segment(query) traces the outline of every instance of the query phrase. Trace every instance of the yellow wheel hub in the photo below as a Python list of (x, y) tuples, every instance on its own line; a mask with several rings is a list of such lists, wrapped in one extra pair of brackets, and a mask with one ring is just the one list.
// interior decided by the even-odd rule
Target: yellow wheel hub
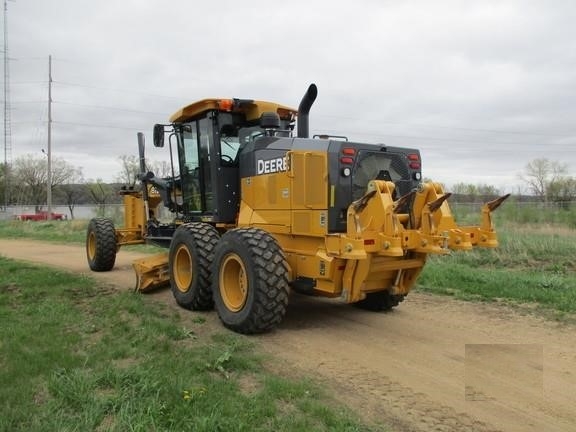
[(174, 280), (179, 291), (186, 292), (190, 289), (193, 277), (193, 268), (192, 257), (188, 248), (184, 245), (180, 245), (176, 251), (174, 256), (173, 275)]
[(219, 281), (219, 287), (223, 302), (228, 309), (233, 312), (238, 312), (243, 308), (246, 302), (248, 291), (248, 280), (244, 264), (238, 255), (232, 253), (225, 257), (220, 268)]
[(94, 232), (90, 232), (88, 238), (87, 244), (88, 250), (89, 259), (93, 261), (96, 255), (96, 236)]

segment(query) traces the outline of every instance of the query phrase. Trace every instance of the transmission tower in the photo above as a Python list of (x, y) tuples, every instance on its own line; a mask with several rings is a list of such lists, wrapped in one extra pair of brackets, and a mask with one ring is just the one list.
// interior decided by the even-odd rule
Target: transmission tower
[(4, 210), (7, 211), (8, 204), (10, 203), (10, 171), (12, 159), (11, 126), (10, 86), (9, 73), (8, 40), (7, 21), (7, 0), (4, 0), (3, 29), (3, 48), (4, 82), (4, 86), (3, 90), (4, 102), (3, 106), (4, 110), (4, 204)]

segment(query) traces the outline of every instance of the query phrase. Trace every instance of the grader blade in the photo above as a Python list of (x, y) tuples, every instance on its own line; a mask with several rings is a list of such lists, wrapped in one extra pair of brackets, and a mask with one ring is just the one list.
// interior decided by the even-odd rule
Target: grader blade
[(153, 256), (140, 259), (133, 262), (133, 267), (136, 274), (136, 282), (135, 291), (144, 292), (148, 292), (169, 285), (168, 253), (162, 253)]

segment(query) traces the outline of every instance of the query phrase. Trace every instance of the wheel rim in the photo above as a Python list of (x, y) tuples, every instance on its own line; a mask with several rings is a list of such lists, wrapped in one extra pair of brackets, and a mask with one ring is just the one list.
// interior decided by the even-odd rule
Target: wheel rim
[(190, 288), (193, 276), (192, 261), (192, 257), (188, 248), (184, 245), (180, 245), (176, 251), (174, 256), (173, 275), (174, 280), (179, 291), (183, 292), (187, 292)]
[(239, 256), (235, 254), (229, 254), (223, 261), (220, 268), (219, 283), (219, 287), (223, 302), (230, 311), (237, 312), (243, 308), (246, 302), (248, 291), (248, 280), (244, 264)]
[(88, 243), (87, 241), (88, 249), (88, 255), (90, 260), (94, 260), (94, 258), (96, 254), (96, 236), (94, 232), (90, 232), (88, 238)]

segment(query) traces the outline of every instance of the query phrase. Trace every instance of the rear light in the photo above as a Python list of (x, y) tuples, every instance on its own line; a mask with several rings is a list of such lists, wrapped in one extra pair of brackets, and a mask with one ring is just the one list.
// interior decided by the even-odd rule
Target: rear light
[[(344, 147), (341, 151), (342, 156), (340, 158), (340, 163), (343, 165), (354, 165), (354, 157), (356, 154), (356, 149), (348, 147)], [(351, 175), (352, 171), (350, 167), (344, 167), (341, 172), (343, 177), (348, 177)]]
[(420, 156), (418, 153), (410, 153), (406, 155), (406, 156), (409, 162), (408, 164), (411, 169), (415, 170), (419, 170), (421, 169), (421, 165)]
[(341, 157), (340, 160), (341, 163), (344, 164), (349, 165), (353, 165), (354, 161), (355, 160), (351, 157)]

